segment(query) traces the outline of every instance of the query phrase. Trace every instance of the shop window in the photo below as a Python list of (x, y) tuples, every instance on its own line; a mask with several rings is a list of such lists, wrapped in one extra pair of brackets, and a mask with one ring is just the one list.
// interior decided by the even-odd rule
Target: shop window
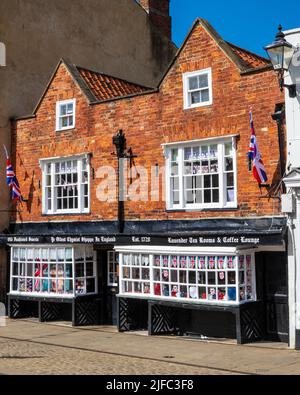
[(71, 99), (73, 100), (69, 100), (57, 102), (56, 109), (56, 131), (62, 131), (71, 129), (75, 128), (75, 123), (76, 103), (76, 99)]
[(108, 286), (117, 287), (118, 285), (119, 265), (119, 254), (116, 252), (112, 251), (108, 251)]
[(173, 147), (167, 148), (167, 208), (172, 210), (181, 209), (211, 209), (232, 208), (237, 206), (236, 187), (236, 156), (235, 143), (234, 138), (226, 141), (211, 143), (185, 144)]
[(149, 255), (133, 254), (127, 254), (123, 256), (122, 281), (122, 288), (124, 293), (131, 294), (133, 293), (136, 294), (150, 295), (151, 292), (150, 287), (150, 259)]
[(72, 297), (76, 295), (84, 295), (97, 293), (96, 273), (96, 266), (93, 247), (79, 247), (45, 247), (41, 248), (27, 247), (12, 247), (11, 268), (11, 294), (44, 295), (66, 297)]
[(41, 161), (43, 174), (43, 212), (47, 214), (89, 213), (90, 175), (89, 158), (85, 156), (83, 157), (59, 159), (51, 161)]
[(212, 83), (212, 69), (206, 69), (204, 70), (183, 74), (183, 78), (184, 100), (184, 109), (189, 109), (197, 107), (207, 106), (213, 104)]
[(254, 255), (224, 256), (158, 255), (128, 254), (123, 254), (121, 261), (121, 294), (127, 295), (130, 294), (134, 295), (151, 296), (157, 298), (177, 300), (188, 300), (196, 302), (237, 304), (249, 301), (255, 300)]

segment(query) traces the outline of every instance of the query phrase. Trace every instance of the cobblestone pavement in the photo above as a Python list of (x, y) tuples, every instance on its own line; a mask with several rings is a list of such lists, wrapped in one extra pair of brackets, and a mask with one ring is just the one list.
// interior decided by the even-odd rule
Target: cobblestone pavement
[(30, 321), (19, 321), (9, 320), (7, 327), (0, 327), (0, 374), (58, 375), (62, 374), (109, 375), (187, 375), (275, 374), (300, 374), (300, 353), (285, 349), (272, 349), (264, 347), (249, 347), (226, 344), (207, 343), (198, 341), (190, 341), (180, 338), (169, 338), (143, 336), (136, 334), (118, 334), (114, 328), (97, 327), (93, 328), (76, 328), (38, 323)]

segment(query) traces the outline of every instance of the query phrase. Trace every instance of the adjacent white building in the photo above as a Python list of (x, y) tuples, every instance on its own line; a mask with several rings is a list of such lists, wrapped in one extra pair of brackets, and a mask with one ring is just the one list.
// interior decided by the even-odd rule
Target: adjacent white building
[(290, 337), (290, 347), (300, 349), (300, 26), (299, 28), (285, 32), (285, 38), (295, 49), (295, 54), (285, 78), (285, 84), (289, 85), (296, 84), (297, 96), (292, 98), (287, 88), (286, 91), (286, 118), (287, 140), (287, 165), (286, 176), (284, 180), (287, 190), (287, 195), (283, 197), (282, 203), (283, 211), (289, 215), (289, 291)]

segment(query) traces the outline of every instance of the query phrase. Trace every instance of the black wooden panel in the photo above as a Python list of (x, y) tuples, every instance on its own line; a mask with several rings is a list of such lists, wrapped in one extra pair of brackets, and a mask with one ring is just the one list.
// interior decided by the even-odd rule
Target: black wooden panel
[(28, 301), (20, 300), (16, 298), (9, 297), (8, 312), (9, 317), (14, 319), (25, 318), (37, 318), (38, 316), (38, 302), (32, 302)]
[(178, 311), (172, 307), (157, 305), (149, 303), (149, 335), (162, 335), (178, 333), (179, 329), (176, 329), (175, 322), (175, 317)]
[(40, 320), (41, 322), (45, 322), (58, 321), (62, 319), (62, 305), (57, 303), (41, 302), (40, 307)]
[(100, 300), (95, 298), (79, 298), (74, 300), (73, 311), (73, 326), (84, 326), (95, 325), (99, 324), (99, 308)]
[(257, 302), (259, 303), (251, 303), (240, 306), (240, 312), (238, 325), (240, 326), (240, 333), (238, 337), (238, 342), (242, 344), (254, 342), (262, 340), (265, 334), (264, 313), (263, 303)]
[(148, 329), (148, 301), (144, 300), (129, 299), (123, 298), (118, 298), (118, 331), (123, 332), (137, 330), (144, 330)]

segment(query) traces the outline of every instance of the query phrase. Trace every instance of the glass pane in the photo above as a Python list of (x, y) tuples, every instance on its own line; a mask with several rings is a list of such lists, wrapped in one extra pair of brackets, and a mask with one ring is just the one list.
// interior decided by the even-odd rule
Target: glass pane
[(178, 151), (177, 149), (173, 149), (172, 152), (172, 160), (173, 162), (177, 162), (178, 158)]
[(232, 156), (233, 154), (233, 152), (232, 143), (226, 143), (225, 146), (225, 156)]
[(235, 301), (237, 300), (236, 295), (236, 290), (235, 286), (233, 289), (233, 287), (229, 287), (228, 290), (228, 300), (231, 301)]
[(208, 87), (208, 74), (202, 74), (204, 75), (199, 75), (198, 78), (199, 84), (199, 88), (203, 88)]
[(219, 203), (219, 190), (213, 190), (213, 202), (215, 203)]
[(186, 160), (190, 160), (192, 157), (192, 149), (190, 148), (185, 148), (184, 151), (184, 159)]
[(206, 158), (208, 157), (209, 147), (207, 146), (202, 146), (201, 149), (201, 156), (202, 158)]
[(235, 285), (236, 283), (236, 272), (230, 272), (232, 271), (228, 272), (228, 284), (231, 284)]
[(226, 281), (226, 277), (225, 272), (222, 272), (218, 273), (218, 284), (221, 285), (225, 285)]
[(204, 272), (199, 272), (198, 275), (198, 283), (200, 284), (204, 284), (202, 285), (206, 284), (206, 273)]
[(193, 104), (197, 104), (201, 102), (201, 93), (199, 92), (193, 92), (189, 95), (191, 95), (191, 102), (192, 106)]
[(208, 284), (211, 285), (215, 285), (216, 283), (216, 273), (214, 272), (208, 272)]
[(199, 298), (202, 300), (207, 300), (207, 295), (206, 288), (202, 287), (200, 287), (199, 290)]
[(233, 159), (231, 158), (226, 158), (225, 161), (225, 171), (233, 171)]
[(91, 277), (94, 276), (94, 263), (92, 262), (87, 262), (86, 265), (86, 275), (87, 277)]
[(67, 106), (65, 105), (60, 105), (60, 114), (61, 116), (65, 116), (67, 113)]
[(208, 298), (211, 302), (212, 301), (217, 299), (217, 292), (216, 288), (209, 288), (209, 293)]
[(209, 190), (205, 190), (204, 193), (204, 203), (211, 203), (211, 191)]
[(202, 90), (201, 93), (201, 102), (208, 102), (210, 100), (209, 91), (207, 88), (206, 90)]
[(95, 287), (95, 279), (87, 279), (86, 282), (86, 293), (95, 293), (96, 288)]
[(189, 80), (189, 90), (195, 90), (199, 88), (198, 83), (198, 76), (194, 76), (196, 77), (190, 77)]

